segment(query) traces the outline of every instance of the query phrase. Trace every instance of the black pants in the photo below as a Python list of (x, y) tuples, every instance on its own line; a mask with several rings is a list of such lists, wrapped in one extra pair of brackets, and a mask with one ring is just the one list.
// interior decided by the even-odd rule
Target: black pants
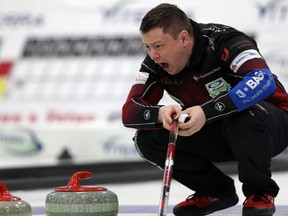
[[(231, 117), (205, 125), (200, 131), (189, 137), (184, 137), (178, 136), (173, 171), (173, 178), (197, 193), (204, 195), (225, 196), (235, 192), (234, 183), (232, 179), (220, 171), (212, 162), (238, 161), (238, 169), (239, 179), (243, 184), (243, 192), (246, 197), (254, 193), (265, 193), (273, 196), (277, 196), (279, 189), (276, 183), (271, 177), (270, 163), (272, 158), (282, 152), (288, 146), (288, 113), (267, 102), (260, 102), (252, 107)], [(165, 128), (160, 130), (138, 130), (134, 138), (136, 147), (140, 155), (147, 160), (159, 167), (163, 168), (166, 155), (169, 133)]]

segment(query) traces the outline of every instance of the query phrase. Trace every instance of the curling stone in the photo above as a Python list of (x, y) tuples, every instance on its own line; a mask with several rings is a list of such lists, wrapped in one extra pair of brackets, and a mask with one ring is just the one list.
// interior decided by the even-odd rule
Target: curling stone
[(119, 207), (118, 206), (118, 198), (116, 194), (108, 190), (104, 187), (88, 186), (81, 186), (79, 183), (79, 179), (86, 179), (92, 176), (91, 172), (83, 171), (81, 172), (77, 172), (73, 174), (68, 184), (68, 185), (56, 188), (53, 192), (49, 193), (46, 198), (45, 205), (46, 216), (117, 216)]
[(10, 193), (8, 191), (4, 183), (0, 181), (0, 215), (3, 216), (32, 216), (32, 210), (30, 204), (25, 201), (21, 200), (21, 198), (14, 196)]

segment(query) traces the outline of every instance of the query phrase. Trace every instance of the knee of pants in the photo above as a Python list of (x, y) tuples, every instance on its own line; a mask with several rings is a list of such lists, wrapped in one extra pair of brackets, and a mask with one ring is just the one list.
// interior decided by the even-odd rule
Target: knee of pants
[(254, 105), (247, 109), (229, 117), (224, 120), (224, 129), (228, 130), (237, 131), (241, 130), (242, 132), (246, 130), (247, 132), (251, 131), (251, 129), (256, 129), (269, 126), (272, 122), (269, 121), (269, 107), (266, 102), (262, 102)]
[(228, 118), (224, 122), (224, 134), (234, 153), (236, 158), (245, 157), (256, 157), (256, 155), (264, 157), (264, 155), (268, 158), (272, 157), (274, 145), (270, 132), (267, 128), (267, 121), (265, 126), (265, 120), (263, 115), (253, 107), (249, 109)]
[(250, 120), (252, 120), (253, 114), (253, 112), (248, 110), (246, 110), (241, 112), (237, 114), (236, 114), (224, 119), (224, 128), (226, 128), (234, 130), (240, 127), (242, 127), (242, 125), (246, 125), (249, 124)]
[(142, 131), (140, 130), (136, 132), (134, 139), (135, 146), (140, 156), (152, 163), (156, 164), (162, 167), (164, 163), (166, 157), (166, 153), (167, 149), (160, 141), (158, 132), (160, 133), (160, 131), (155, 131), (144, 130)]
[(229, 138), (242, 137), (248, 134), (252, 134), (251, 133), (255, 128), (257, 124), (259, 127), (259, 120), (251, 110), (246, 110), (239, 113), (237, 114), (224, 119), (223, 130), (224, 134), (229, 141)]

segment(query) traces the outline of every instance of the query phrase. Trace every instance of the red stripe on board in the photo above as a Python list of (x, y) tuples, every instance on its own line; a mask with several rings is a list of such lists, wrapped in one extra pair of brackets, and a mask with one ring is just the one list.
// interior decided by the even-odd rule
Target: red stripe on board
[(3, 77), (7, 76), (8, 77), (10, 75), (13, 64), (13, 62), (11, 61), (2, 61), (4, 62), (0, 62), (0, 76), (5, 76)]

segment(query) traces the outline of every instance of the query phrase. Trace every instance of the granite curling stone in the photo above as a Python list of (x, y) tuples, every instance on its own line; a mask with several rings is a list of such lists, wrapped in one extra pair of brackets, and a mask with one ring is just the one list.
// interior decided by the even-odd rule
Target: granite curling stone
[(32, 210), (30, 204), (20, 198), (21, 197), (14, 196), (8, 191), (4, 183), (0, 181), (0, 215), (3, 216), (32, 216)]
[(119, 208), (118, 203), (118, 198), (116, 194), (109, 190), (104, 187), (88, 186), (81, 186), (79, 183), (79, 179), (86, 179), (91, 177), (92, 175), (90, 172), (84, 171), (73, 173), (68, 185), (56, 188), (53, 192), (49, 193), (46, 197), (45, 206), (46, 216), (117, 216)]

